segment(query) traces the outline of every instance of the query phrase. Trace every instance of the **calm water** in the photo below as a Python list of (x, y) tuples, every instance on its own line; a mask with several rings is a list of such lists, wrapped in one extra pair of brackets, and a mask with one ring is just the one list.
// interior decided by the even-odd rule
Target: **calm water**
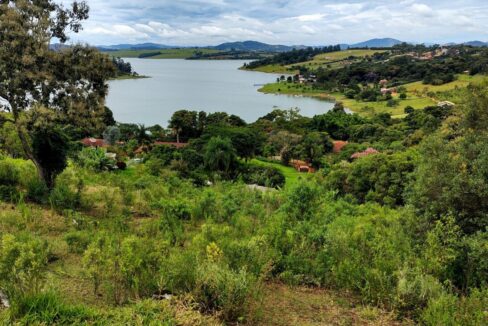
[(152, 78), (129, 80), (111, 81), (107, 104), (114, 113), (115, 119), (120, 122), (141, 123), (148, 125), (158, 124), (166, 126), (173, 112), (180, 109), (185, 109), (210, 112), (221, 111), (240, 116), (248, 122), (252, 122), (276, 108), (288, 109), (298, 107), (303, 115), (310, 116), (323, 113), (331, 109), (333, 104), (329, 102), (310, 98), (281, 95), (263, 94), (257, 91), (260, 85), (275, 81), (279, 75), (237, 70), (245, 62), (232, 60), (218, 61), (196, 61), (172, 59), (162, 60), (140, 59), (124, 59), (131, 63), (135, 71)]

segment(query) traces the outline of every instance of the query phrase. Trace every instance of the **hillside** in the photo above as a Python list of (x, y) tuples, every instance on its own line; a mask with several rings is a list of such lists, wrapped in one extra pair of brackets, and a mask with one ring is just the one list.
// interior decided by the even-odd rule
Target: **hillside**
[(376, 39), (371, 39), (363, 42), (352, 44), (349, 45), (349, 48), (367, 48), (365, 47), (374, 48), (385, 48), (392, 47), (395, 45), (401, 44), (403, 42), (401, 41), (396, 39), (390, 38), (374, 38)]
[(221, 51), (237, 50), (240, 51), (251, 51), (272, 52), (283, 52), (290, 51), (295, 48), (303, 48), (301, 47), (296, 47), (281, 45), (273, 45), (255, 41), (245, 41), (243, 42), (233, 42), (225, 43), (215, 46), (214, 48)]
[(125, 44), (107, 45), (103, 45), (95, 46), (101, 51), (107, 51), (128, 50), (146, 50), (163, 49), (176, 48), (173, 46), (166, 45), (154, 43), (142, 43), (140, 44)]
[(488, 42), (476, 41), (471, 41), (463, 43), (465, 45), (466, 45), (477, 47), (484, 47), (488, 46)]

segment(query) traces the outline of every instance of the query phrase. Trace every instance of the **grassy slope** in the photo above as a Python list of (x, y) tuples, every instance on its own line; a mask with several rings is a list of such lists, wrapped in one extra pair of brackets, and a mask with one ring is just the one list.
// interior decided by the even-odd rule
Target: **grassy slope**
[(293, 168), (292, 167), (288, 167), (278, 163), (274, 163), (262, 161), (257, 159), (253, 159), (251, 162), (259, 165), (273, 167), (277, 169), (283, 173), (286, 179), (285, 189), (293, 186), (297, 184), (301, 179), (306, 178), (307, 178), (308, 174), (299, 172)]
[[(134, 302), (121, 307), (114, 307), (104, 296), (94, 295), (93, 285), (86, 275), (81, 263), (82, 255), (69, 252), (65, 239), (65, 235), (76, 228), (73, 222), (75, 218), (89, 224), (94, 223), (101, 232), (106, 231), (107, 219), (100, 215), (104, 208), (105, 195), (117, 190), (117, 184), (121, 181), (131, 185), (146, 173), (137, 166), (124, 171), (108, 173), (93, 173), (68, 167), (67, 174), (76, 173), (82, 177), (85, 183), (83, 194), (84, 201), (91, 197), (96, 204), (93, 209), (60, 214), (48, 206), (20, 203), (16, 205), (8, 204), (0, 201), (0, 230), (6, 233), (31, 232), (48, 241), (52, 247), (53, 257), (57, 258), (50, 263), (47, 278), (47, 287), (55, 290), (66, 303), (76, 305), (81, 304), (111, 313), (115, 313), (133, 307)], [(345, 293), (333, 292), (322, 289), (312, 289), (279, 285), (270, 282), (266, 284), (263, 299), (262, 319), (257, 325), (322, 325), (326, 324), (341, 325), (348, 325), (358, 322), (362, 325), (396, 325), (391, 313), (371, 307), (361, 305), (355, 297)], [(177, 300), (172, 304), (177, 314), (178, 325), (216, 325), (220, 324), (217, 318), (200, 314), (189, 306), (180, 306)], [(258, 164), (275, 166), (286, 174), (288, 186), (299, 182), (300, 178), (308, 175), (298, 173), (292, 168), (273, 163), (254, 160)], [(133, 212), (128, 222), (137, 229), (142, 228), (154, 219), (159, 219), (159, 214), (140, 217)], [(19, 159), (15, 160), (20, 168), (28, 170), (33, 168), (31, 163)], [(192, 233), (192, 226), (185, 231)], [(122, 202), (116, 201), (116, 208)], [(132, 193), (136, 196), (141, 190)], [(191, 196), (190, 192), (184, 195)]]
[(412, 83), (405, 85), (408, 92), (439, 92), (448, 91), (453, 89), (457, 87), (461, 88), (466, 87), (471, 83), (478, 83), (482, 81), (488, 77), (482, 75), (478, 75), (472, 76), (464, 74), (459, 74), (461, 75), (457, 75), (457, 79), (455, 81), (442, 85), (435, 86), (433, 85), (424, 85), (421, 81)]
[(154, 59), (185, 59), (190, 57), (194, 55), (195, 51), (199, 51), (203, 53), (215, 53), (220, 52), (213, 49), (197, 48), (181, 48), (179, 49), (171, 49), (149, 50), (127, 50), (113, 51), (105, 52), (111, 56), (127, 58), (138, 58), (141, 54), (162, 52), (161, 54), (147, 58)]
[(358, 302), (352, 297), (347, 297), (343, 294), (322, 289), (315, 289), (303, 287), (290, 287), (278, 284), (268, 284), (265, 289), (264, 310), (263, 318), (258, 325), (268, 326), (301, 325), (308, 326), (333, 325), (413, 325), (408, 320), (401, 323), (395, 319), (393, 314), (387, 312), (379, 309), (363, 305)]
[(395, 117), (401, 117), (404, 113), (404, 108), (408, 106), (418, 109), (437, 104), (437, 102), (443, 100), (442, 94), (436, 94), (437, 98), (430, 98), (427, 93), (430, 92), (442, 92), (465, 87), (471, 83), (479, 83), (488, 77), (481, 75), (471, 76), (462, 74), (457, 76), (457, 79), (453, 82), (437, 86), (429, 85), (425, 85), (421, 82), (417, 82), (404, 85), (407, 90), (407, 99), (401, 101), (397, 95), (396, 99), (400, 101), (396, 107), (388, 107), (386, 101), (372, 102), (364, 102), (346, 98), (343, 94), (337, 93), (328, 93), (324, 90), (314, 89), (310, 86), (291, 83), (275, 83), (264, 85), (259, 91), (266, 93), (294, 95), (298, 95), (323, 98), (343, 102), (346, 107), (355, 112), (366, 115), (370, 115), (374, 113), (382, 113), (386, 112)]
[[(359, 57), (359, 58), (372, 55), (375, 53), (382, 51), (374, 50), (346, 50), (342, 51), (334, 52), (322, 54), (315, 56), (313, 60), (301, 63), (299, 64), (306, 66), (311, 69), (316, 69), (320, 67), (326, 68), (329, 64), (331, 68), (338, 68), (344, 66), (345, 63), (349, 62), (348, 58), (351, 56)], [(258, 71), (270, 73), (297, 74), (298, 70), (292, 68), (298, 64), (284, 65), (269, 65), (261, 67), (254, 69), (254, 71)], [(340, 62), (336, 62), (340, 60), (344, 60)]]
[[(256, 325), (264, 326), (291, 325), (401, 325), (393, 319), (392, 313), (361, 304), (355, 297), (344, 293), (330, 291), (323, 289), (312, 289), (304, 287), (294, 287), (272, 283), (265, 284), (262, 311), (262, 318)], [(110, 304), (102, 297), (94, 294), (92, 282), (88, 280), (82, 267), (80, 255), (69, 253), (64, 237), (69, 227), (70, 220), (54, 212), (50, 209), (32, 205), (17, 207), (0, 202), (0, 226), (8, 233), (12, 224), (21, 222), (26, 224), (29, 230), (36, 230), (37, 235), (48, 240), (53, 247), (53, 252), (58, 259), (50, 263), (48, 277), (48, 286), (57, 290), (67, 304), (78, 305), (83, 304), (94, 308), (114, 312), (128, 308), (133, 304), (122, 307), (115, 307)], [(179, 308), (175, 302), (179, 325), (220, 325), (218, 319), (213, 316), (203, 316), (189, 307)], [(35, 218), (24, 222), (26, 211), (32, 213)], [(86, 219), (100, 222), (99, 218), (85, 215)], [(133, 223), (145, 223), (149, 220), (133, 220)], [(12, 221), (12, 213), (16, 215), (17, 221)], [(10, 213), (7, 218), (6, 212)]]

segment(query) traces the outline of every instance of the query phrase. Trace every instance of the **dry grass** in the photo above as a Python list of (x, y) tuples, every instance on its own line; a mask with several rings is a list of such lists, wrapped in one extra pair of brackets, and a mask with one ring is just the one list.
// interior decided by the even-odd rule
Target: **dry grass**
[(330, 325), (349, 325), (380, 326), (385, 325), (412, 325), (407, 321), (401, 322), (395, 319), (393, 313), (373, 307), (361, 305), (351, 296), (338, 294), (324, 289), (314, 289), (303, 287), (297, 287), (293, 288), (279, 284), (271, 284), (266, 287), (263, 308), (263, 317), (259, 325), (274, 326), (300, 325), (307, 326)]

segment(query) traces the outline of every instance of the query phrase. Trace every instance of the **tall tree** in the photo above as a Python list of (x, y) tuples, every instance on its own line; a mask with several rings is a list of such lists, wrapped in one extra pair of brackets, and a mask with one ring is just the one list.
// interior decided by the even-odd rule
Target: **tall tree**
[(180, 137), (189, 138), (199, 136), (198, 133), (199, 126), (197, 116), (197, 111), (180, 110), (175, 112), (174, 112), (169, 123), (169, 128), (171, 128), (176, 136), (178, 144), (180, 141)]
[(211, 171), (215, 171), (222, 172), (227, 176), (229, 176), (230, 171), (237, 163), (237, 158), (234, 147), (232, 145), (230, 138), (212, 137), (208, 143), (205, 148), (204, 159), (205, 166)]
[(96, 49), (79, 45), (63, 48), (58, 51), (50, 50), (50, 43), (54, 39), (64, 44), (68, 39), (68, 33), (72, 32), (77, 33), (82, 29), (81, 22), (88, 18), (89, 9), (85, 2), (74, 2), (67, 8), (50, 0), (37, 1), (19, 0), (1, 0), (0, 5), (0, 78), (0, 109), (9, 113), (7, 119), (14, 123), (24, 151), (27, 157), (34, 162), (40, 176), (48, 185), (52, 185), (53, 175), (47, 170), (46, 161), (38, 156), (37, 151), (33, 150), (31, 139), (35, 136), (33, 130), (29, 130), (25, 112), (43, 107), (50, 110), (53, 118), (57, 120), (56, 125), (72, 125), (87, 129), (94, 129), (101, 127), (104, 110), (104, 101), (108, 88), (106, 81), (114, 73), (113, 66), (108, 57), (99, 53)]

